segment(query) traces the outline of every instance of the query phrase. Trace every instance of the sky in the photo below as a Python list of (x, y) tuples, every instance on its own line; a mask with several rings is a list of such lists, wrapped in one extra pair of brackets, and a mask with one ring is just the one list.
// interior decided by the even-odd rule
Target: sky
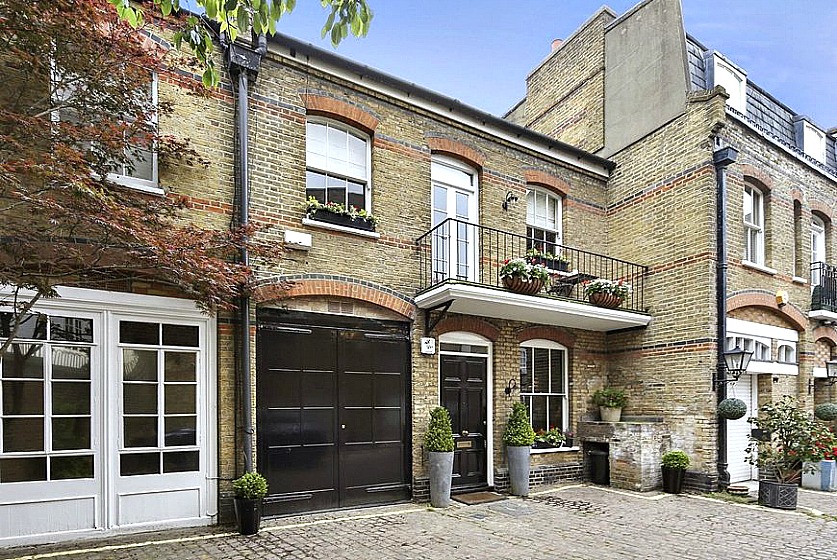
[[(375, 14), (368, 36), (359, 40), (349, 35), (335, 53), (500, 117), (525, 96), (527, 75), (549, 54), (552, 39), (566, 38), (605, 3), (589, 0), (367, 0)], [(709, 48), (720, 52), (746, 71), (750, 79), (798, 114), (804, 114), (826, 130), (837, 126), (837, 0), (681, 0), (687, 32)], [(328, 50), (333, 49), (328, 38), (320, 39), (320, 31), (327, 15), (317, 0), (298, 0), (295, 10), (280, 21), (278, 31)], [(607, 3), (619, 16), (629, 10), (639, 0), (611, 0)]]

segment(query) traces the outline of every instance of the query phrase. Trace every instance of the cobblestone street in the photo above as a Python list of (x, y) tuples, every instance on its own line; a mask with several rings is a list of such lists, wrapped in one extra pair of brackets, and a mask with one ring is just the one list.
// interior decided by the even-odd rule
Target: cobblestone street
[(731, 556), (750, 560), (774, 558), (833, 559), (837, 548), (837, 495), (800, 490), (798, 512), (787, 512), (687, 495), (675, 496), (657, 493), (638, 494), (585, 485), (572, 485), (536, 492), (527, 500), (515, 498), (476, 506), (456, 504), (445, 510), (433, 510), (417, 503), (266, 520), (259, 536), (242, 537), (223, 527), (147, 533), (107, 539), (27, 548), (0, 549), (0, 558), (33, 560), (43, 558), (160, 560), (165, 559), (239, 559), (260, 558), (372, 559), (591, 558), (664, 558), (715, 559)]

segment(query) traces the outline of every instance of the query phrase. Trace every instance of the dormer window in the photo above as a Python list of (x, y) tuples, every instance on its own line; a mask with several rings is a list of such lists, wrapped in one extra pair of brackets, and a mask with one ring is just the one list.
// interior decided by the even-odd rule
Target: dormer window
[(708, 88), (712, 88), (721, 85), (729, 96), (727, 105), (745, 115), (747, 110), (746, 87), (747, 83), (746, 72), (732, 63), (719, 53), (713, 51), (705, 55)]
[(826, 150), (825, 133), (804, 116), (799, 115), (794, 118), (795, 139), (798, 148), (802, 150), (805, 154), (822, 163), (825, 163), (826, 157)]

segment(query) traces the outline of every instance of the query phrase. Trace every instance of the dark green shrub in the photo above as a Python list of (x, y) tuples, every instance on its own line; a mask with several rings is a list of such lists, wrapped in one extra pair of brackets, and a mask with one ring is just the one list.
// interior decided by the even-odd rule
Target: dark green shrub
[(718, 404), (717, 411), (718, 417), (729, 420), (735, 420), (743, 417), (747, 411), (747, 405), (743, 400), (735, 398), (728, 398), (723, 400)]
[(624, 408), (628, 399), (623, 390), (614, 388), (603, 388), (595, 392), (592, 397), (593, 403), (599, 406), (603, 406), (609, 408)]
[(233, 489), (237, 498), (250, 499), (257, 499), (262, 498), (267, 495), (268, 488), (266, 479), (261, 475), (255, 472), (247, 472), (239, 478), (233, 481)]
[(687, 469), (690, 464), (690, 458), (685, 452), (678, 450), (674, 450), (666, 453), (662, 456), (662, 466), (667, 468), (676, 469)]
[(446, 408), (440, 406), (433, 409), (430, 414), (430, 419), (427, 430), (425, 433), (425, 447), (428, 452), (452, 452), (454, 449), (454, 444), (450, 416)]
[(503, 436), (504, 443), (509, 446), (530, 446), (534, 443), (535, 433), (531, 426), (526, 407), (522, 402), (515, 402)]
[(814, 413), (815, 417), (821, 420), (826, 421), (830, 421), (837, 420), (837, 404), (829, 402), (818, 405), (814, 408)]

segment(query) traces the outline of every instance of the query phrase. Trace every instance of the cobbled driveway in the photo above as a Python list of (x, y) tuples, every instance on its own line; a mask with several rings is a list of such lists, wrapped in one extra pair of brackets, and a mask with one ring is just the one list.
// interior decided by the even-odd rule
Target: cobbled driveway
[(500, 502), (471, 506), (456, 504), (446, 510), (433, 510), (421, 505), (410, 504), (265, 520), (259, 536), (243, 537), (229, 532), (229, 527), (138, 534), (127, 537), (37, 547), (0, 549), (0, 558), (104, 559), (160, 560), (165, 559), (374, 559), (530, 559), (534, 558), (577, 559), (675, 558), (682, 559), (837, 559), (837, 495), (800, 490), (800, 511), (787, 512), (687, 495), (640, 494), (587, 485), (569, 485), (535, 493), (528, 499), (511, 498)]

